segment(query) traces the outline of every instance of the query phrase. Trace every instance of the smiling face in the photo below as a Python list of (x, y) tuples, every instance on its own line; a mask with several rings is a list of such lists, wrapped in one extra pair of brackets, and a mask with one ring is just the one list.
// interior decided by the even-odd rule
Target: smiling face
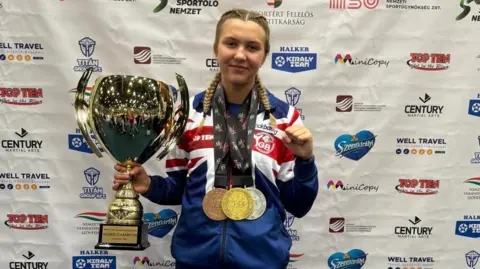
[(266, 34), (263, 28), (256, 22), (249, 20), (245, 21), (240, 19), (227, 19), (221, 26), (220, 32), (217, 41), (214, 46), (214, 51), (218, 61), (222, 78), (227, 83), (236, 86), (240, 86), (252, 84), (259, 69), (265, 61), (266, 55)]

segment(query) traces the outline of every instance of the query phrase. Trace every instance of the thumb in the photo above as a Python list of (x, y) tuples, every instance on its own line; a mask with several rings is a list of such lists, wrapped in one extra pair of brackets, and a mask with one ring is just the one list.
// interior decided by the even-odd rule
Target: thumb
[(282, 141), (286, 144), (289, 144), (293, 141), (287, 136), (289, 135), (286, 135), (282, 137)]
[(141, 174), (141, 168), (139, 166), (135, 166), (130, 170), (129, 174), (133, 176), (137, 176), (137, 175)]

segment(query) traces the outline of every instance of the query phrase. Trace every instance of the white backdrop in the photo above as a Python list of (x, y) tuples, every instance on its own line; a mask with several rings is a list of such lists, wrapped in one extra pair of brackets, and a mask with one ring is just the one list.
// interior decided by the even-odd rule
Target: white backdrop
[[(301, 219), (290, 218), (285, 223), (294, 241), (289, 268), (308, 269), (327, 268), (458, 269), (478, 268), (480, 225), (478, 203), (480, 194), (478, 166), (480, 162), (480, 131), (478, 127), (480, 112), (480, 92), (477, 81), (480, 69), (478, 38), (480, 4), (435, 0), (343, 0), (279, 1), (267, 0), (169, 1), (163, 11), (152, 12), (161, 2), (154, 0), (119, 1), (106, 0), (0, 0), (0, 151), (0, 215), (4, 224), (0, 226), (0, 268), (21, 268), (29, 263), (46, 268), (95, 268), (174, 267), (170, 252), (171, 237), (180, 207), (162, 207), (143, 200), (147, 219), (158, 223), (149, 237), (152, 246), (143, 252), (93, 252), (98, 237), (97, 230), (112, 199), (113, 161), (108, 158), (98, 159), (91, 153), (77, 130), (72, 102), (76, 85), (86, 65), (98, 67), (89, 84), (100, 74), (132, 74), (152, 77), (176, 85), (174, 71), (185, 77), (192, 96), (205, 89), (217, 69), (212, 49), (216, 22), (223, 12), (234, 7), (250, 8), (265, 13), (272, 27), (271, 53), (259, 74), (267, 88), (302, 111), (306, 125), (314, 133), (320, 189), (317, 200), (308, 215)], [(152, 159), (146, 165), (151, 174), (162, 174), (163, 163)], [(86, 172), (98, 175), (98, 182), (90, 186), (85, 177)], [(93, 53), (82, 52), (80, 43), (94, 46)], [(464, 10), (461, 5), (472, 10), (462, 19), (455, 19)], [(299, 99), (288, 98), (287, 92), (300, 94)], [(82, 198), (84, 192), (94, 192), (100, 195)], [(358, 154), (340, 150), (354, 147)], [(365, 253), (366, 259), (357, 258)]]

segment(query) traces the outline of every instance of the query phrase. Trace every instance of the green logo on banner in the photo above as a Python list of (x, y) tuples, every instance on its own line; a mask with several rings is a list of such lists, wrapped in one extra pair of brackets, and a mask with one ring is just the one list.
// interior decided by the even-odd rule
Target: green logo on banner
[(168, 2), (168, 0), (161, 0), (159, 5), (153, 10), (154, 13), (158, 13), (159, 12), (165, 8)]

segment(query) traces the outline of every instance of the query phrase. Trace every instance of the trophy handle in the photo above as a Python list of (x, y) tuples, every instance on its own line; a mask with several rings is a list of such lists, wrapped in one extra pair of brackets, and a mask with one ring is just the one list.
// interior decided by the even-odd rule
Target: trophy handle
[[(89, 146), (96, 155), (98, 157), (102, 157), (102, 154), (93, 141), (90, 136), (89, 131), (89, 127), (88, 123), (89, 119), (89, 106), (85, 99), (85, 92), (90, 78), (94, 68), (89, 67), (83, 74), (79, 81), (77, 86), (77, 90), (75, 96), (75, 100), (74, 104), (76, 120), (84, 138)], [(94, 88), (92, 91), (96, 89)]]
[(160, 160), (167, 155), (170, 150), (179, 142), (184, 132), (188, 119), (190, 107), (189, 108), (190, 103), (189, 96), (188, 87), (184, 79), (180, 74), (176, 73), (176, 77), (178, 85), (179, 85), (178, 90), (181, 103), (171, 118), (174, 122), (172, 132), (168, 135), (173, 138), (166, 141), (170, 140), (168, 145), (166, 149), (161, 152), (156, 158)]

